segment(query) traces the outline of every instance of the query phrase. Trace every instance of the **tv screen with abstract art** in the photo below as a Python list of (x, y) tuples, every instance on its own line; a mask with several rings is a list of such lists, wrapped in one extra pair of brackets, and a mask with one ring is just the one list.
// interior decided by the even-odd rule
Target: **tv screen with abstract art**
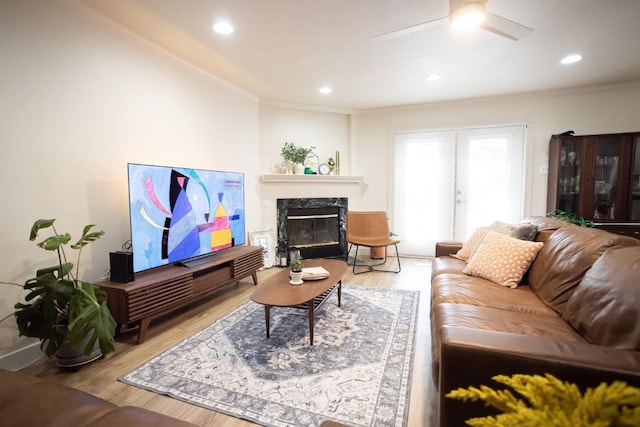
[(231, 247), (245, 244), (244, 177), (243, 173), (128, 163), (129, 204), (134, 273), (172, 263), (195, 264), (203, 257)]

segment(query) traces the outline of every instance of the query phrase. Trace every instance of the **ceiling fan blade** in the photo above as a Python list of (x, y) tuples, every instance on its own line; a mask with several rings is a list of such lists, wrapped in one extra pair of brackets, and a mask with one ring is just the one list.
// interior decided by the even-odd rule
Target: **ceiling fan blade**
[(370, 37), (369, 40), (374, 41), (379, 41), (386, 40), (406, 35), (414, 32), (421, 31), (425, 29), (440, 25), (448, 22), (448, 17), (444, 17), (433, 20), (421, 23), (400, 29)]
[(486, 30), (510, 39), (516, 41), (528, 35), (534, 31), (533, 29), (498, 15), (488, 12), (486, 12), (485, 20), (480, 25), (480, 27)]

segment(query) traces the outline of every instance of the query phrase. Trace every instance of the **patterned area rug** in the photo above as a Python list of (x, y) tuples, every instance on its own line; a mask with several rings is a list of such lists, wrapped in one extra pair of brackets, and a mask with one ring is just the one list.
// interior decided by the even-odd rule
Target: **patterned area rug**
[(119, 379), (123, 382), (266, 426), (319, 426), (323, 420), (333, 420), (353, 426), (406, 426), (414, 348), (415, 325), (419, 292), (343, 285), (342, 307), (337, 307), (337, 292), (315, 313), (314, 346), (309, 346), (308, 315), (306, 310), (274, 307), (271, 312), (271, 338), (266, 338), (263, 306), (250, 302)]

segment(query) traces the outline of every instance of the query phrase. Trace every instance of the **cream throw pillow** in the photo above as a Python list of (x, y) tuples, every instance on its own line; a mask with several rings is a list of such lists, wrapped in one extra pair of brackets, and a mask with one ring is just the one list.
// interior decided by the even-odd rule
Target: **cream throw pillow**
[(482, 239), (489, 230), (489, 227), (481, 227), (477, 229), (463, 245), (461, 249), (455, 254), (450, 254), (457, 258), (465, 261), (469, 259), (473, 251), (476, 246)]
[(470, 275), (487, 279), (498, 284), (515, 289), (542, 247), (544, 243), (520, 240), (497, 232), (488, 231), (470, 259), (463, 272)]

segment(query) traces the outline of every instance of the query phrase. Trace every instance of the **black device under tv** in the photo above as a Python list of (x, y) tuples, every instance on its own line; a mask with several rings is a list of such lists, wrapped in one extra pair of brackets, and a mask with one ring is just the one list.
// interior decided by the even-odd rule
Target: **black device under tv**
[(134, 276), (133, 253), (122, 251), (110, 252), (110, 280), (114, 282), (127, 283), (134, 280)]

